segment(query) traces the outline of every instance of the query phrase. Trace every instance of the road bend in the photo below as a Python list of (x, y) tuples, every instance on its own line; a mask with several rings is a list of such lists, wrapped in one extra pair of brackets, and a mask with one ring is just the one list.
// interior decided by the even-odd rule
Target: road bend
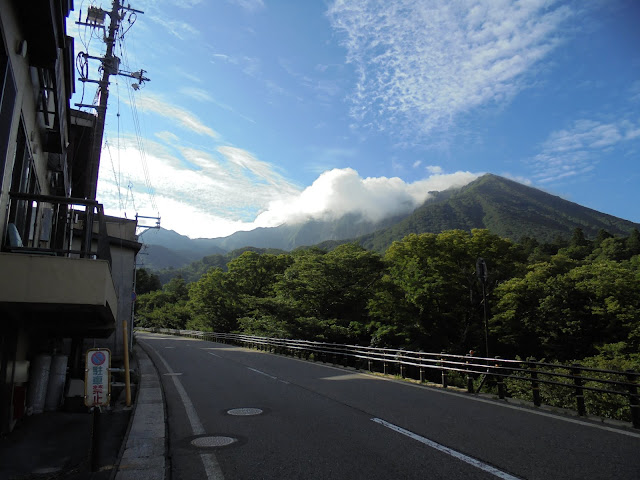
[(212, 342), (152, 334), (138, 334), (137, 339), (149, 353), (160, 373), (166, 397), (172, 479), (234, 480), (239, 479), (385, 479), (619, 479), (640, 480), (640, 432), (481, 398), (387, 379), (330, 366)]

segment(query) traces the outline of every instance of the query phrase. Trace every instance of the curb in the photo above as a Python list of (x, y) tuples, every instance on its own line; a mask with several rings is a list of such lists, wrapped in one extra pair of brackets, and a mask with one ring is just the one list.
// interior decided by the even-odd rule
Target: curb
[(159, 418), (165, 419), (165, 409), (163, 393), (160, 378), (155, 366), (147, 353), (140, 345), (136, 344), (134, 348), (137, 357), (140, 378), (135, 407), (126, 444), (117, 469), (115, 480), (166, 480), (166, 456), (167, 434), (166, 422), (158, 422)]

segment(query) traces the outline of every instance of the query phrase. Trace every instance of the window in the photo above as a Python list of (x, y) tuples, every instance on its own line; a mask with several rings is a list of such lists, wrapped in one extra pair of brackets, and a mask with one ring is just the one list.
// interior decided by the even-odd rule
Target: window
[(0, 188), (2, 188), (6, 162), (6, 158), (8, 147), (16, 96), (16, 87), (12, 72), (5, 49), (4, 43), (0, 34)]
[[(12, 175), (11, 191), (14, 192), (40, 194), (40, 189), (35, 172), (34, 163), (27, 142), (25, 131), (22, 122), (20, 122), (17, 140), (14, 165)], [(35, 212), (32, 202), (27, 200), (18, 200), (11, 203), (10, 222), (15, 224), (24, 244), (33, 241), (33, 228), (35, 220)]]

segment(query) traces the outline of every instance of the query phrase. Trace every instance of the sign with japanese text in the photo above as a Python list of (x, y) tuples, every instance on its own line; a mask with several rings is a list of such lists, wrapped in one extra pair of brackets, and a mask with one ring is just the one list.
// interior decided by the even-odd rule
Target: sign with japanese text
[(86, 354), (85, 373), (85, 405), (89, 407), (109, 405), (111, 392), (110, 369), (111, 353), (109, 349), (103, 349), (98, 348), (94, 349), (89, 349)]

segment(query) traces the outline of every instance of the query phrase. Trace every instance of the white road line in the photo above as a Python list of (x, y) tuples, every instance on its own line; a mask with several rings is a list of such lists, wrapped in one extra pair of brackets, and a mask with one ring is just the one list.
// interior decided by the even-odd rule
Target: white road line
[(220, 356), (214, 353), (208, 352), (208, 354), (218, 358), (222, 358)]
[(249, 367), (246, 368), (254, 372), (262, 375), (272, 379), (274, 380), (278, 380), (278, 378), (274, 376), (268, 374), (259, 370)]
[[(468, 400), (487, 404), (495, 406), (519, 411), (525, 413), (541, 416), (565, 422), (598, 429), (635, 438), (640, 438), (640, 433), (630, 431), (619, 428), (611, 427), (578, 419), (570, 418), (557, 413), (553, 413), (535, 410), (522, 406), (505, 404), (496, 400), (486, 399), (459, 393), (446, 391), (440, 388), (433, 388), (425, 387), (436, 393), (458, 397)], [(416, 388), (426, 388), (420, 385), (415, 385), (411, 383), (402, 382), (404, 385)], [(384, 380), (397, 382), (397, 380), (385, 379)]]
[(509, 474), (490, 465), (445, 446), (433, 441), (400, 427), (378, 418), (372, 418), (371, 420), (396, 432), (418, 441), (430, 447), (464, 462), (504, 480), (520, 480), (519, 478)]
[[(183, 404), (194, 435), (204, 435), (206, 432), (188, 395), (177, 376), (173, 375), (174, 373), (170, 366), (165, 360), (153, 347), (149, 346), (160, 360), (169, 374), (180, 397)], [(214, 453), (203, 453), (200, 455), (205, 472), (208, 480), (225, 480), (223, 475), (216, 457)]]

